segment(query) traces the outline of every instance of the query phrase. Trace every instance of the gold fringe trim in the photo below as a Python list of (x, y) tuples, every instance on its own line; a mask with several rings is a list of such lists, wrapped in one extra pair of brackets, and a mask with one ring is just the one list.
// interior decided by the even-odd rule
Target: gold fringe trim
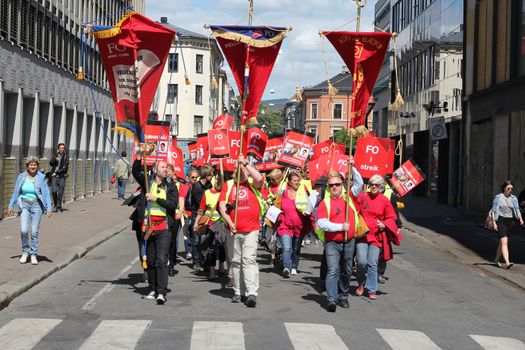
[(216, 79), (214, 75), (212, 75), (211, 84), (211, 89), (215, 90), (219, 87)]
[(135, 12), (131, 10), (128, 10), (125, 16), (116, 24), (114, 28), (108, 29), (103, 31), (93, 32), (94, 37), (98, 39), (104, 39), (108, 38), (113, 37), (121, 33), (121, 28), (120, 28), (124, 21), (131, 17)]
[(77, 80), (82, 80), (84, 79), (83, 68), (81, 67), (78, 68), (77, 76)]
[(339, 92), (339, 90), (333, 86), (330, 80), (328, 80), (328, 95), (333, 96), (333, 95), (337, 95)]
[(114, 130), (120, 135), (122, 135), (131, 138), (137, 139), (137, 135), (132, 131), (126, 128), (118, 126), (117, 126), (112, 130)]
[(351, 139), (352, 138), (356, 136), (356, 130), (353, 128), (349, 128), (348, 131), (348, 135)]
[(401, 94), (399, 89), (398, 89), (394, 103), (395, 106), (398, 107), (398, 111), (405, 103), (405, 102)]
[(296, 87), (295, 98), (297, 102), (299, 102), (303, 101), (302, 95), (299, 86)]
[(284, 40), (286, 36), (286, 32), (281, 32), (274, 37), (269, 39), (263, 40), (258, 40), (252, 39), (244, 35), (239, 34), (231, 32), (227, 32), (222, 30), (215, 30), (213, 33), (215, 37), (218, 37), (239, 42), (258, 48), (264, 48), (273, 46), (279, 43)]
[(358, 125), (355, 129), (355, 134), (358, 138), (367, 136), (369, 132), (367, 128), (363, 125), (359, 126)]
[(246, 126), (245, 125), (241, 125), (240, 127), (240, 131), (242, 135), (246, 130)]
[(252, 117), (247, 119), (245, 124), (246, 126), (251, 125), (257, 125), (258, 123), (257, 119), (256, 117)]
[(190, 84), (190, 80), (188, 74), (185, 74), (185, 83), (188, 87)]

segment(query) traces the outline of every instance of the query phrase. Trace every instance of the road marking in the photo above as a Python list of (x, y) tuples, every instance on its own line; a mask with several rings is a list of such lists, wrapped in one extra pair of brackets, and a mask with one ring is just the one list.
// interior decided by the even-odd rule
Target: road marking
[(523, 342), (517, 339), (512, 338), (500, 337), (487, 336), (477, 335), (469, 335), (473, 339), (486, 350), (525, 350), (525, 346)]
[(43, 338), (59, 324), (63, 320), (56, 319), (20, 318), (11, 321), (0, 329), (0, 343), (3, 349), (31, 349)]
[(389, 329), (376, 329), (381, 336), (388, 344), (393, 350), (419, 350), (423, 349), (428, 350), (440, 350), (440, 348), (427, 336), (423, 333), (418, 331), (403, 330)]
[[(108, 282), (105, 286), (96, 293), (81, 309), (85, 311), (91, 310), (96, 306), (97, 302), (101, 300), (105, 294), (109, 293), (117, 285), (112, 282)], [(129, 271), (138, 260), (138, 257), (135, 257), (130, 264), (125, 267), (117, 276), (112, 279), (117, 280)]]
[(144, 332), (150, 325), (152, 321), (146, 320), (103, 320), (81, 346), (79, 350), (91, 350), (134, 349), (138, 341)]
[(330, 325), (318, 324), (296, 323), (285, 323), (285, 326), (292, 344), (296, 350), (348, 350), (348, 348), (336, 333), (334, 327)]
[(194, 321), (193, 326), (190, 350), (200, 350), (205, 349), (209, 350), (216, 349), (241, 350), (245, 349), (243, 326), (241, 322), (212, 322)]

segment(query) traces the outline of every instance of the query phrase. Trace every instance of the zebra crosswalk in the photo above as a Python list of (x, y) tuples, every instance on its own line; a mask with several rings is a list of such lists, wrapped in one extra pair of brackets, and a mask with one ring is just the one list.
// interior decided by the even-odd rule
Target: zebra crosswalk
[[(156, 348), (150, 344), (141, 346), (140, 340), (148, 331), (159, 332), (154, 326), (154, 320), (102, 320), (78, 348), (84, 350)], [(60, 319), (30, 318), (18, 318), (11, 321), (0, 328), (0, 343), (3, 349), (9, 350), (13, 349), (20, 350), (38, 348), (47, 348), (45, 344), (39, 344), (45, 337), (53, 333), (64, 321)], [(246, 349), (245, 338), (245, 331), (241, 322), (193, 321), (189, 350), (214, 349), (242, 350)], [(290, 346), (283, 346), (283, 348), (292, 348), (296, 350), (346, 350), (351, 349), (340, 336), (334, 326), (326, 324), (298, 323), (282, 323), (290, 342)], [(414, 349), (423, 350), (438, 350), (442, 349), (428, 336), (421, 331), (377, 328), (376, 332), (385, 344), (385, 348), (410, 350)], [(525, 345), (520, 339), (480, 335), (469, 335), (470, 340), (466, 337), (466, 341), (474, 341), (473, 346), (477, 343), (480, 349), (491, 350), (525, 350)], [(64, 348), (70, 348), (66, 344)]]

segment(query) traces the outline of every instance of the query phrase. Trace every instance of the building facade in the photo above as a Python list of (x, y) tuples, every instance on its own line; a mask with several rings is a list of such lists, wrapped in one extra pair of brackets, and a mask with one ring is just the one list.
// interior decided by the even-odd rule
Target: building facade
[(306, 131), (316, 135), (316, 142), (321, 142), (331, 137), (338, 131), (344, 129), (349, 129), (348, 117), (350, 113), (351, 103), (352, 77), (346, 67), (343, 67), (343, 71), (330, 79), (331, 84), (339, 91), (336, 95), (328, 95), (328, 80), (324, 81), (314, 86), (302, 88), (303, 104), (305, 127)]
[(500, 193), (500, 185), (507, 179), (514, 181), (514, 194), (518, 194), (525, 189), (525, 12), (525, 0), (465, 0), (465, 67), (463, 124), (465, 129), (464, 150), (463, 205), (466, 210), (477, 212), (488, 212), (494, 194)]
[[(131, 5), (140, 13), (144, 8), (144, 1), (96, 0), (2, 0), (0, 6), (0, 88), (0, 218), (5, 214), (18, 172), (25, 170), (25, 158), (36, 155), (42, 159), (40, 165), (44, 170), (48, 168), (48, 160), (55, 152), (56, 145), (61, 142), (66, 143), (70, 157), (70, 164), (64, 199), (68, 201), (91, 195), (109, 188), (110, 175), (115, 159), (115, 151), (108, 140), (120, 151), (126, 148), (125, 139), (111, 132), (114, 122), (114, 108), (103, 68), (93, 40), (89, 39), (86, 77), (90, 82), (76, 80), (81, 44), (82, 24), (107, 16), (100, 24), (110, 25), (120, 19), (118, 12)], [(99, 108), (95, 112), (94, 100)], [(93, 90), (93, 101), (89, 89)]]

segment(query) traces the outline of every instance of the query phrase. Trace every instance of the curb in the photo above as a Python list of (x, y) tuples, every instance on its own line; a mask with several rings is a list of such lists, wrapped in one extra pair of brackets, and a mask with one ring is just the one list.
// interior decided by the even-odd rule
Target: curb
[(480, 265), (473, 265), (467, 262), (463, 259), (461, 255), (455, 253), (453, 250), (447, 249), (431, 238), (430, 238), (419, 232), (425, 230), (432, 231), (422, 227), (418, 226), (414, 224), (405, 224), (409, 222), (402, 214), (403, 224), (403, 228), (409, 231), (414, 234), (419, 238), (428, 242), (435, 246), (439, 250), (453, 257), (459, 261), (479, 270), (486, 274), (504, 281), (505, 282), (520, 290), (525, 291), (525, 285), (522, 284), (504, 276), (496, 273), (495, 272)]
[(37, 276), (22, 282), (10, 282), (6, 283), (0, 287), (0, 310), (6, 308), (10, 303), (14, 299), (41, 282), (56, 272), (61, 270), (76, 260), (80, 259), (93, 249), (118, 234), (130, 228), (131, 224), (129, 220), (125, 220), (111, 228), (98, 233), (92, 237), (78, 244), (67, 249), (54, 260), (58, 261), (42, 272)]

